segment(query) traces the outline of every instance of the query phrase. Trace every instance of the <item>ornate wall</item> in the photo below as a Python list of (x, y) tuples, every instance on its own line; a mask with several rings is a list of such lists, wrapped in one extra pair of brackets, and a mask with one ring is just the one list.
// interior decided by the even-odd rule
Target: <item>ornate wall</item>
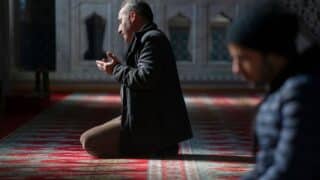
[(300, 19), (303, 24), (303, 28), (302, 31), (308, 35), (310, 36), (310, 38), (319, 42), (320, 42), (320, 1), (318, 0), (281, 0), (284, 6), (290, 9), (298, 15)]
[[(174, 48), (178, 66), (180, 77), (183, 82), (211, 82), (211, 84), (227, 84), (244, 83), (241, 79), (232, 74), (230, 59), (225, 47), (224, 40), (225, 32), (231, 18), (236, 17), (238, 4), (246, 0), (145, 0), (150, 3), (155, 15), (155, 21), (159, 26), (168, 36)], [(117, 17), (121, 2), (117, 0), (56, 0), (56, 71), (50, 74), (52, 80), (68, 82), (75, 81), (94, 82), (114, 82), (111, 78), (102, 73), (97, 70), (94, 60), (101, 55), (101, 51), (108, 50), (112, 51), (120, 57), (124, 55), (126, 46), (117, 32), (118, 22)], [(320, 9), (318, 0), (280, 0), (284, 5), (297, 13), (306, 25), (302, 30), (305, 35), (300, 39), (299, 44), (308, 44), (311, 39), (320, 41)], [(19, 79), (33, 79), (32, 75), (19, 71), (13, 67), (14, 74), (18, 74)]]
[[(237, 4), (237, 0), (203, 0), (199, 1), (191, 0), (149, 0), (155, 15), (155, 21), (163, 31), (167, 34), (173, 45), (177, 59), (179, 73), (182, 81), (207, 81), (228, 83), (233, 82), (240, 82), (238, 77), (236, 77), (232, 74), (230, 61), (224, 42), (225, 30), (230, 20), (235, 14)], [(118, 0), (74, 0), (70, 1), (60, 0), (56, 0), (57, 64), (57, 73), (53, 74), (53, 78), (62, 80), (101, 81), (113, 81), (97, 70), (94, 59), (86, 59), (85, 54), (96, 44), (101, 46), (98, 49), (114, 51), (117, 55), (122, 56), (126, 50), (126, 46), (117, 32), (118, 22), (117, 17), (121, 2)], [(96, 28), (92, 27), (90, 29), (100, 36), (103, 42), (94, 41), (95, 37), (88, 37), (88, 19), (94, 15), (101, 22), (96, 24)], [(103, 33), (99, 32), (98, 26), (103, 26)], [(94, 42), (90, 43), (89, 39)]]

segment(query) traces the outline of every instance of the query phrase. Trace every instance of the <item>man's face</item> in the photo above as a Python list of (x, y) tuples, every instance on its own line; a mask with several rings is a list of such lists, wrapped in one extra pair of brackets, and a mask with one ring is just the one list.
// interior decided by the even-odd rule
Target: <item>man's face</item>
[(122, 35), (122, 36), (125, 41), (125, 42), (130, 43), (133, 37), (134, 33), (131, 20), (130, 19), (130, 12), (126, 12), (126, 5), (119, 11), (118, 18), (119, 22), (118, 33)]
[(229, 52), (232, 58), (232, 69), (233, 73), (238, 74), (242, 76), (247, 80), (254, 83), (264, 83), (267, 81), (268, 71), (269, 66), (265, 65), (268, 63), (266, 63), (267, 59), (266, 58), (262, 56), (262, 54), (257, 51), (243, 47), (239, 46), (235, 44), (229, 44), (228, 47)]

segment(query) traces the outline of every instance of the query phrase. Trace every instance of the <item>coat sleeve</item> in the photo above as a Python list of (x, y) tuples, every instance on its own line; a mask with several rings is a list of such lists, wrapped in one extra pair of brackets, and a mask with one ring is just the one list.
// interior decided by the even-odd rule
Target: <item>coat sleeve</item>
[(160, 44), (160, 38), (156, 36), (150, 36), (146, 38), (142, 44), (142, 49), (138, 58), (137, 64), (136, 68), (127, 65), (119, 64), (114, 67), (113, 73), (113, 77), (119, 82), (127, 87), (134, 89), (141, 89), (145, 90), (154, 88), (160, 73), (160, 61), (159, 63), (161, 45)]
[[(307, 130), (306, 126), (313, 126), (309, 122), (315, 122), (313, 114), (312, 109), (314, 105), (313, 100), (313, 91), (311, 86), (307, 78), (296, 78), (291, 80), (287, 81), (281, 90), (281, 97), (282, 104), (280, 108), (281, 120), (281, 129), (279, 137), (280, 137), (275, 150), (274, 151), (273, 163), (267, 170), (264, 174), (259, 175), (259, 180), (282, 180), (291, 179), (300, 173), (298, 172), (296, 167), (304, 166), (296, 160), (298, 159), (303, 159), (307, 155), (305, 151), (300, 148), (311, 148), (311, 144), (309, 143), (307, 138), (304, 138)], [(260, 166), (258, 161), (256, 166)], [(301, 147), (305, 145), (307, 147)]]

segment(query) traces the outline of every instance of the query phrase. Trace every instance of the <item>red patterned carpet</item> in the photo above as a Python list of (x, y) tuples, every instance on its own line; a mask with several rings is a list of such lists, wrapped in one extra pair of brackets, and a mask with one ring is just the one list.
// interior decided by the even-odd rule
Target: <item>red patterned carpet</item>
[(6, 98), (6, 109), (4, 113), (0, 118), (1, 122), (5, 122), (5, 125), (0, 126), (0, 139), (5, 136), (7, 135), (18, 127), (22, 124), (30, 120), (36, 115), (40, 112), (58, 102), (64, 99), (68, 94), (66, 93), (56, 93), (51, 96), (51, 98), (41, 98), (34, 96), (33, 96), (26, 93), (23, 95), (14, 95), (7, 97)]
[(88, 128), (101, 123), (118, 115), (120, 108), (120, 97), (116, 94), (73, 94), (68, 96), (62, 101), (45, 110), (6, 137), (0, 140), (0, 179), (165, 179), (190, 179), (194, 180), (201, 179), (209, 179), (228, 180), (237, 179), (252, 167), (253, 158), (251, 154), (252, 141), (250, 135), (251, 119), (255, 105), (259, 102), (259, 96), (247, 95), (229, 95), (209, 94), (186, 95), (186, 100), (195, 136), (192, 140), (181, 143), (179, 156), (168, 159), (95, 159), (82, 150), (79, 141), (80, 134)]

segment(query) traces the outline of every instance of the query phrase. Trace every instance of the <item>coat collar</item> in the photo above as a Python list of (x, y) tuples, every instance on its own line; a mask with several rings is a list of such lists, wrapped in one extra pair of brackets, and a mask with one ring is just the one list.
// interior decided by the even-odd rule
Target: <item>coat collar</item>
[(286, 66), (275, 78), (270, 84), (269, 94), (275, 91), (280, 88), (283, 84), (289, 77), (294, 75), (296, 72), (296, 63), (293, 63), (289, 61), (289, 62)]
[(127, 57), (128, 57), (134, 52), (141, 42), (140, 42), (143, 35), (147, 32), (154, 29), (157, 29), (157, 25), (153, 23), (149, 23), (144, 25), (143, 25), (140, 31), (136, 32), (135, 31), (134, 37), (130, 44), (128, 48)]
[(139, 31), (135, 33), (135, 37), (140, 39), (146, 32), (154, 29), (157, 29), (157, 25), (153, 23), (150, 23), (143, 25), (140, 31)]

